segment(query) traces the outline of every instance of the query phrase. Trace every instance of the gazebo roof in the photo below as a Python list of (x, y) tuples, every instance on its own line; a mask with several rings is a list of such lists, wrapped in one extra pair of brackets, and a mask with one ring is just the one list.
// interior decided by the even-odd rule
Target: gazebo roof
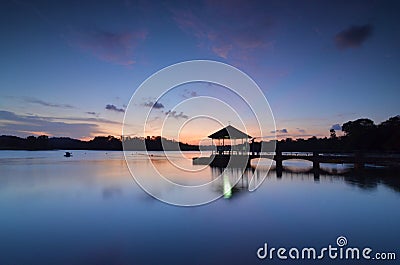
[(230, 125), (228, 125), (228, 126), (208, 136), (209, 138), (216, 139), (241, 139), (252, 138), (251, 136), (241, 131)]

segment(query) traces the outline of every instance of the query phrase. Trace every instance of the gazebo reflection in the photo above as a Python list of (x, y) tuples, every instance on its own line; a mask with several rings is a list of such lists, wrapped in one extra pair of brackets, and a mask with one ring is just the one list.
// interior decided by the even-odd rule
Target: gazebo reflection
[[(216, 190), (223, 193), (225, 198), (230, 198), (231, 196), (240, 192), (245, 192), (251, 190), (258, 186), (263, 178), (263, 174), (267, 174), (269, 172), (265, 172), (251, 168), (246, 168), (224, 167), (210, 167), (213, 182), (214, 180)], [(227, 187), (230, 187), (230, 190), (227, 190)], [(231, 194), (228, 197), (227, 194)]]

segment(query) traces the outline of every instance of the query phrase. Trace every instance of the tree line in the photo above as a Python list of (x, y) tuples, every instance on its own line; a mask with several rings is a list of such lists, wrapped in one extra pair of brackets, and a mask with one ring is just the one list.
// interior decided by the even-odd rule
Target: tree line
[[(282, 151), (319, 151), (342, 152), (362, 151), (377, 152), (383, 151), (388, 152), (400, 152), (400, 115), (397, 115), (377, 125), (370, 119), (364, 118), (346, 122), (342, 126), (343, 136), (338, 137), (334, 129), (330, 129), (330, 137), (318, 138), (316, 136), (306, 139), (296, 139), (288, 138), (279, 141), (259, 142), (253, 143), (251, 147), (255, 150), (260, 149), (261, 144), (275, 144), (278, 149)], [(183, 143), (157, 136), (143, 138), (139, 137), (126, 137), (121, 140), (113, 136), (98, 136), (88, 141), (81, 140), (64, 137), (50, 137), (43, 135), (37, 137), (31, 136), (24, 138), (13, 136), (2, 135), (0, 138), (0, 149), (5, 150), (109, 150), (122, 150), (122, 140), (124, 141), (125, 147), (131, 150), (147, 150), (152, 151), (171, 150), (194, 151), (199, 150), (199, 146)]]
[[(50, 137), (43, 135), (37, 137), (33, 136), (29, 136), (25, 138), (14, 136), (1, 135), (0, 138), (0, 149), (3, 150), (119, 150), (123, 150), (121, 139), (111, 136), (98, 136), (88, 141), (81, 140), (64, 137)], [(165, 150), (171, 151), (175, 150), (192, 151), (198, 151), (199, 149), (197, 145), (192, 145), (171, 140), (157, 136), (158, 137), (153, 137), (141, 138), (137, 137), (131, 138), (124, 138), (125, 149), (132, 150), (141, 150), (156, 151)]]
[(379, 152), (383, 151), (388, 152), (400, 152), (400, 115), (397, 115), (377, 125), (372, 120), (365, 118), (358, 119), (353, 121), (348, 121), (342, 125), (343, 136), (337, 137), (335, 129), (330, 129), (330, 137), (319, 138), (313, 137), (306, 139), (294, 139), (288, 138), (277, 142), (276, 145), (282, 151), (323, 151), (346, 152), (358, 151), (371, 152)]

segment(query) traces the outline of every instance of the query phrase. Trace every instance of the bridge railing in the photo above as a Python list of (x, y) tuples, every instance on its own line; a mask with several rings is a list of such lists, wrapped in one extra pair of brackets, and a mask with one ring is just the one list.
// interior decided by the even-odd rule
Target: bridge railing
[[(297, 156), (301, 157), (304, 156), (313, 156), (313, 152), (281, 152), (281, 155), (286, 156)], [(263, 155), (267, 156), (271, 155), (273, 156), (277, 155), (276, 152), (254, 152), (255, 155), (259, 155), (263, 156)], [(252, 154), (252, 152), (249, 153)]]
[(313, 152), (282, 152), (282, 155), (285, 156), (313, 156)]
[[(321, 158), (338, 158), (349, 159), (359, 157), (358, 159), (363, 159), (361, 158), (368, 159), (374, 158), (381, 159), (400, 160), (400, 154), (396, 153), (397, 154), (373, 153), (341, 153), (319, 152), (281, 152), (279, 155), (289, 157), (312, 157), (317, 154)], [(278, 154), (275, 152), (254, 152), (250, 151), (248, 152), (244, 152), (240, 153), (241, 155), (248, 154), (249, 156), (253, 155), (262, 157), (263, 156), (267, 157), (270, 156), (275, 156)]]

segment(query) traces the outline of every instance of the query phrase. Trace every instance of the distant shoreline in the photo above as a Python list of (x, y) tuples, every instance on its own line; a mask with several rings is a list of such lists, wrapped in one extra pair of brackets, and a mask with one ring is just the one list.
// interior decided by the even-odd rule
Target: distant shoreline
[[(85, 141), (64, 137), (49, 137), (45, 135), (39, 136), (38, 137), (32, 136), (25, 138), (15, 136), (3, 135), (0, 138), (0, 150), (22, 150), (33, 151), (38, 150), (42, 151), (49, 150), (89, 150), (112, 151), (123, 151), (123, 144), (121, 140), (112, 136), (98, 136), (89, 141)], [(126, 144), (125, 149), (131, 151), (193, 151), (199, 151), (199, 146), (175, 141), (159, 137), (149, 137), (145, 138), (130, 138), (124, 139), (124, 143)]]
[[(346, 122), (341, 126), (341, 130), (344, 132), (344, 136), (337, 136), (335, 129), (330, 128), (330, 137), (318, 138), (314, 136), (304, 139), (300, 138), (294, 139), (288, 137), (282, 140), (254, 141), (257, 138), (264, 139), (260, 137), (253, 138), (249, 143), (251, 152), (259, 152), (268, 146), (268, 150), (278, 150), (282, 152), (315, 152), (344, 153), (348, 152), (361, 154), (376, 153), (396, 153), (400, 154), (400, 114), (386, 120), (377, 125), (370, 119), (364, 118)], [(65, 137), (50, 137), (46, 135), (37, 136), (29, 136), (25, 138), (9, 135), (2, 135), (0, 138), (0, 150), (25, 150), (29, 151), (40, 150), (89, 150), (112, 151), (121, 151), (125, 150), (134, 151), (199, 151), (199, 145), (193, 145), (176, 141), (159, 136), (133, 137), (128, 137), (122, 136), (119, 138), (112, 136), (97, 136), (90, 140), (86, 141)], [(216, 147), (211, 145), (207, 146), (202, 145), (200, 149), (209, 151)], [(236, 145), (240, 148), (244, 146)]]

